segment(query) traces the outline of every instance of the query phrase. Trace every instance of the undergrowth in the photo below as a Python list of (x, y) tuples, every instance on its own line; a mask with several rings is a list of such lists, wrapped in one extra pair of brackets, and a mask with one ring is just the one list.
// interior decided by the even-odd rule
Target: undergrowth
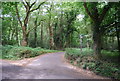
[(39, 47), (35, 48), (25, 47), (19, 46), (21, 47), (8, 45), (6, 46), (2, 46), (2, 54), (0, 58), (3, 59), (16, 60), (22, 59), (25, 58), (29, 58), (37, 56), (42, 54), (47, 53), (57, 52), (57, 50), (52, 50), (44, 49)]
[(68, 59), (70, 63), (72, 63), (74, 65), (84, 69), (92, 71), (98, 75), (104, 76), (116, 79), (120, 79), (120, 65), (118, 64), (119, 63), (113, 60), (116, 59), (118, 57), (119, 53), (115, 51), (116, 52), (105, 51), (107, 50), (102, 50), (102, 59), (97, 60), (95, 59), (94, 58), (93, 50), (92, 49), (84, 48), (83, 48), (81, 53), (81, 50), (78, 48), (66, 48), (66, 52), (65, 56), (67, 60)]

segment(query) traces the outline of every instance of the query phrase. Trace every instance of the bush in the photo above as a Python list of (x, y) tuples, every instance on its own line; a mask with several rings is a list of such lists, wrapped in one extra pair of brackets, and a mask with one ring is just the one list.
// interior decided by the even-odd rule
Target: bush
[(80, 49), (81, 48), (67, 48), (65, 49), (66, 51), (65, 57), (70, 60), (76, 60), (79, 56), (79, 58), (85, 56), (87, 56), (88, 54), (88, 56), (92, 54), (93, 54), (93, 50), (88, 48), (83, 48), (82, 51), (82, 53)]
[(109, 58), (113, 59), (112, 58), (114, 59), (118, 57), (119, 55), (118, 51), (116, 50), (112, 51), (102, 50), (101, 52), (103, 57), (108, 59)]
[(27, 47), (15, 47), (13, 48), (8, 52), (9, 56), (8, 56), (10, 59), (14, 57), (13, 56), (17, 58), (21, 58), (20, 59), (24, 58), (28, 58), (33, 57), (39, 55), (38, 52), (31, 48)]
[(78, 67), (92, 71), (97, 74), (104, 76), (110, 77), (111, 78), (120, 79), (120, 65), (114, 61), (113, 60), (118, 57), (119, 53), (116, 51), (112, 51), (112, 52), (110, 51), (102, 50), (102, 52), (101, 52), (104, 59), (100, 59), (98, 60), (94, 59), (93, 49), (83, 48), (81, 53), (80, 48), (66, 48), (66, 52), (65, 56), (70, 62), (71, 63), (74, 65), (78, 66)]
[(2, 51), (1, 55), (2, 53), (1, 57), (2, 55), (1, 59), (4, 58), (2, 59), (8, 58), (8, 54), (9, 50), (13, 48), (13, 46), (9, 45), (5, 45), (7, 46), (1, 46), (2, 50)]
[(50, 50), (39, 48), (41, 47), (35, 48), (25, 47), (19, 46), (21, 47), (16, 46), (12, 46), (8, 45), (10, 46), (2, 46), (2, 52), (3, 50), (2, 55), (2, 59), (6, 59), (15, 60), (19, 59), (28, 58), (34, 57), (45, 53), (58, 52), (55, 50)]

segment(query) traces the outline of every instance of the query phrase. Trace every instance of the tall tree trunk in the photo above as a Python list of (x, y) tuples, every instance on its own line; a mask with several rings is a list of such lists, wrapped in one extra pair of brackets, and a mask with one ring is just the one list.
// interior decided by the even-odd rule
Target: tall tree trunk
[(36, 27), (34, 29), (34, 38), (35, 46), (34, 47), (38, 46), (37, 45), (37, 24)]
[(39, 7), (33, 8), (32, 8), (34, 4), (35, 6), (36, 2), (35, 0), (31, 5), (29, 1), (28, 3), (26, 0), (22, 2), (26, 10), (26, 15), (24, 19), (24, 22), (22, 23), (19, 13), (17, 5), (18, 6), (17, 2), (15, 5), (16, 11), (16, 12), (18, 19), (19, 22), (21, 27), (22, 27), (23, 35), (23, 40), (21, 42), (22, 47), (23, 46), (27, 46), (28, 44), (28, 38), (29, 32), (32, 30), (28, 30), (27, 32), (27, 26), (29, 17), (31, 13), (32, 12), (39, 9), (41, 6), (42, 5), (47, 1), (42, 2), (37, 6)]
[[(116, 19), (115, 23), (116, 23), (115, 29), (116, 28), (117, 43), (118, 42), (118, 51), (119, 51), (119, 57), (118, 57), (118, 61), (120, 61), (120, 32), (119, 31), (120, 31), (120, 28), (119, 27), (120, 25), (119, 23), (117, 23), (118, 22), (120, 21), (120, 16), (119, 16), (120, 9), (119, 6), (115, 8), (116, 9), (117, 13), (115, 14), (115, 19)], [(120, 3), (117, 3), (120, 4)], [(119, 62), (120, 63), (120, 62)]]
[(23, 33), (23, 38), (21, 42), (21, 46), (27, 46), (28, 44), (28, 33), (27, 35), (26, 31), (27, 33), (26, 28), (25, 26), (22, 27)]
[(104, 19), (107, 13), (112, 6), (112, 4), (111, 3), (107, 3), (109, 4), (104, 6), (102, 11), (101, 12), (103, 13), (100, 14), (97, 7), (97, 3), (96, 5), (93, 5), (94, 3), (92, 3), (90, 4), (94, 6), (92, 6), (92, 10), (94, 11), (89, 10), (88, 6), (86, 2), (84, 2), (84, 7), (87, 13), (93, 21), (94, 22), (93, 33), (94, 48), (95, 55), (97, 58), (101, 58), (101, 37), (102, 37), (101, 33), (101, 29), (100, 25), (101, 23)]
[(15, 30), (13, 27), (11, 34), (11, 40), (14, 40)]
[(34, 34), (34, 43), (35, 41), (34, 46), (35, 48), (37, 45), (37, 18), (34, 23), (35, 23)]
[(25, 35), (24, 34), (22, 41), (21, 42), (21, 46), (27, 46), (28, 44), (28, 37)]
[(54, 42), (53, 31), (53, 27), (51, 22), (52, 18), (51, 9), (52, 11), (52, 5), (50, 5), (49, 14), (49, 37), (50, 35), (49, 39), (50, 49), (54, 49)]
[(50, 40), (49, 41), (50, 45), (50, 49), (54, 49), (54, 41), (53, 34), (53, 30), (52, 26), (49, 26), (49, 30)]
[(101, 58), (101, 34), (99, 28), (99, 24), (97, 23), (95, 23), (93, 29), (93, 38), (94, 46), (94, 50), (95, 58), (98, 58), (96, 59)]
[(9, 30), (8, 39), (6, 40), (10, 41), (10, 37), (11, 31), (11, 26)]
[(41, 47), (43, 47), (43, 22), (41, 22)]
[(120, 35), (118, 26), (116, 24), (116, 33), (118, 45), (119, 56), (118, 59), (120, 62)]
[(19, 45), (19, 41), (18, 32), (18, 24), (15, 29), (16, 30), (15, 33), (16, 40), (18, 45)]

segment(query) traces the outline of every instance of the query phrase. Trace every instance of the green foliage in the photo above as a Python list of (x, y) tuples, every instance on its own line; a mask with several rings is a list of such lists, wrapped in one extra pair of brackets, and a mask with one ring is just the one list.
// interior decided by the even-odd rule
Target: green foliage
[(66, 48), (66, 53), (79, 55), (83, 55), (92, 54), (93, 52), (93, 50), (89, 48), (84, 48), (83, 47), (82, 52), (80, 48)]
[[(115, 56), (117, 58), (119, 54), (119, 53), (115, 51), (116, 52), (105, 51), (107, 50), (102, 50), (102, 54), (103, 58), (106, 58), (104, 59), (98, 60), (94, 59), (93, 55), (94, 57), (93, 51), (92, 49), (84, 48), (82, 49), (82, 53), (80, 49), (81, 48), (66, 48), (66, 52), (65, 56), (72, 64), (84, 69), (92, 71), (97, 74), (103, 76), (109, 77), (111, 78), (120, 79), (120, 65), (114, 61), (113, 62), (113, 57), (115, 60)], [(111, 60), (108, 60), (109, 59)]]
[(5, 45), (7, 46), (1, 46), (3, 55), (4, 58), (4, 54), (6, 54), (9, 50), (13, 48), (13, 46), (9, 45)]
[[(39, 11), (39, 9), (34, 12), (31, 13), (29, 20), (28, 26), (28, 30), (31, 29), (32, 29), (29, 34), (28, 41), (30, 47), (34, 47), (35, 40), (35, 33), (38, 33), (37, 34), (37, 38), (36, 43), (37, 41), (37, 47), (40, 47), (49, 48), (49, 25), (49, 21), (52, 25), (53, 31), (54, 41), (56, 48), (73, 47), (78, 47), (80, 46), (80, 42), (79, 35), (82, 34), (90, 36), (88, 37), (83, 38), (83, 42), (82, 45), (83, 47), (87, 47), (87, 43), (89, 43), (89, 46), (92, 47), (92, 41), (93, 43), (92, 36), (91, 36), (93, 32), (92, 33), (91, 27), (93, 23), (92, 22), (90, 18), (87, 14), (83, 5), (83, 3), (79, 2), (66, 2), (57, 3), (51, 2), (47, 2), (41, 6), (40, 9)], [(5, 45), (19, 45), (21, 40), (22, 40), (22, 30), (20, 26), (19, 22), (17, 18), (15, 6), (16, 2), (2, 2), (2, 6), (3, 12), (2, 10), (2, 15), (4, 19), (2, 21), (2, 44)], [(116, 10), (115, 11), (115, 6), (113, 6), (106, 15), (101, 25), (104, 25), (111, 23), (115, 18), (113, 16)], [(99, 15), (100, 14), (102, 14), (102, 11), (105, 5), (107, 4), (103, 2), (101, 3), (97, 3), (96, 1), (96, 4), (92, 3), (87, 3), (88, 9), (90, 9), (90, 12), (93, 13), (94, 13), (94, 7), (97, 7)], [(20, 2), (18, 2), (18, 8), (21, 21), (25, 18), (26, 14), (26, 10), (25, 12), (24, 5)], [(37, 22), (37, 26), (36, 30), (38, 30), (35, 32), (33, 28), (35, 27), (35, 20)], [(112, 33), (116, 34), (115, 31), (115, 29), (114, 27), (110, 27), (115, 32)], [(37, 7), (38, 4), (35, 4), (33, 8)], [(51, 20), (49, 20), (49, 17), (51, 14)], [(41, 37), (44, 37), (42, 40)], [(51, 8), (50, 10), (50, 6), (51, 4)], [(110, 30), (111, 33), (111, 29), (108, 30)], [(118, 47), (116, 46), (115, 46), (116, 48)], [(38, 18), (37, 20), (35, 19)], [(103, 28), (102, 26), (100, 27)], [(95, 14), (91, 14), (93, 15)], [(115, 42), (117, 42), (116, 40)], [(112, 42), (111, 44), (113, 44)], [(44, 33), (41, 33), (42, 32)], [(108, 46), (109, 48), (109, 45)]]
[(119, 65), (115, 63), (111, 63), (103, 61), (104, 62), (100, 62), (102, 63), (94, 69), (93, 70), (95, 73), (100, 75), (110, 77), (111, 78), (120, 79), (120, 66)]
[(37, 48), (24, 47), (12, 46), (8, 45), (6, 46), (2, 46), (2, 59), (6, 59), (15, 60), (19, 59), (28, 58), (34, 57), (45, 53), (58, 52), (55, 50), (51, 50), (43, 49), (39, 47)]
[[(83, 5), (85, 3), (77, 2), (63, 2), (59, 3), (55, 2), (46, 2), (45, 4), (41, 5), (40, 9), (39, 9), (34, 12), (30, 13), (29, 21), (27, 25), (28, 27), (27, 31), (29, 31), (30, 30), (28, 39), (28, 43), (30, 47), (25, 47), (9, 46), (12, 45), (20, 45), (22, 38), (23, 34), (21, 26), (18, 21), (16, 11), (15, 4), (19, 5), (18, 6), (18, 9), (21, 21), (24, 21), (26, 15), (26, 11), (24, 5), (20, 2), (2, 2), (2, 10), (1, 14), (2, 14), (0, 19), (2, 20), (2, 44), (7, 46), (1, 46), (2, 50), (2, 54), (0, 58), (7, 59), (20, 59), (34, 57), (40, 55), (44, 53), (57, 52), (54, 50), (50, 50), (44, 49), (39, 47), (49, 48), (50, 46), (50, 38), (53, 38), (55, 47), (57, 49), (62, 49), (66, 48), (66, 52), (65, 56), (72, 64), (77, 65), (85, 69), (89, 69), (94, 71), (95, 73), (102, 74), (106, 76), (112, 76), (116, 73), (115, 77), (119, 76), (119, 71), (118, 73), (119, 68), (116, 68), (116, 64), (115, 64), (111, 61), (113, 61), (117, 58), (118, 58), (119, 54), (116, 50), (119, 45), (118, 44), (117, 36), (117, 32), (119, 36), (119, 27), (116, 29), (115, 25), (111, 26), (111, 25), (115, 23), (115, 21), (119, 22), (120, 11), (119, 6), (120, 8), (120, 2), (118, 3), (107, 3), (103, 2), (87, 3), (87, 8), (90, 12), (93, 17), (93, 18), (89, 17), (90, 15), (87, 14), (86, 10)], [(103, 51), (102, 49), (101, 53), (103, 58), (101, 59), (102, 61), (95, 60), (93, 57), (93, 50), (86, 47), (90, 47), (93, 48), (93, 43), (92, 34), (94, 34), (95, 30), (100, 30), (99, 32), (95, 32), (102, 34), (102, 38), (101, 43), (102, 45), (98, 45), (98, 47), (102, 46)], [(93, 19), (94, 17), (94, 23), (97, 22), (100, 26), (95, 27), (91, 26), (93, 25)], [(80, 35), (84, 35), (84, 36), (81, 43), (80, 42)], [(81, 47), (79, 46), (84, 47), (81, 52), (81, 48), (68, 48), (71, 47)], [(32, 9), (36, 8), (37, 7), (39, 3), (38, 4), (34, 4)], [(52, 31), (51, 35), (53, 34), (54, 37), (50, 37), (50, 28), (53, 32)], [(104, 16), (105, 15), (101, 22), (100, 20), (103, 15)], [(109, 6), (111, 8), (107, 10), (106, 10)], [(116, 14), (118, 18), (115, 18), (115, 14)], [(37, 47), (39, 48), (29, 48), (31, 47)], [(108, 12), (104, 15), (103, 12)], [(36, 32), (34, 28), (34, 26), (36, 28)], [(109, 68), (109, 65), (113, 65), (111, 66)], [(100, 35), (96, 35), (97, 37)], [(93, 29), (96, 28), (98, 29)], [(35, 39), (36, 36), (36, 41)]]
[(75, 60), (79, 57), (81, 57), (93, 54), (93, 50), (88, 48), (83, 48), (81, 53), (81, 49), (79, 48), (67, 48), (65, 49), (66, 51), (66, 55), (65, 53), (66, 58), (68, 58), (70, 60)]
[(103, 58), (109, 58), (107, 59), (111, 58), (114, 59), (118, 57), (119, 56), (119, 52), (117, 51), (118, 50), (112, 51), (103, 50), (101, 51)]

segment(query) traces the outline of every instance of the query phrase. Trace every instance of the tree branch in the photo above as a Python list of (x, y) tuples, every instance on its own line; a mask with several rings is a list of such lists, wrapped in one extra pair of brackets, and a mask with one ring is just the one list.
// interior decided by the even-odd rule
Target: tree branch
[(22, 1), (22, 2), (25, 8), (27, 9), (27, 6), (23, 0)]
[(30, 32), (31, 31), (36, 27), (32, 27), (34, 28), (29, 29), (27, 33), (27, 36)]
[(46, 2), (45, 0), (44, 2), (40, 3), (38, 7), (34, 9), (30, 10), (30, 12), (32, 12), (40, 8), (40, 6)]
[(99, 16), (101, 23), (107, 13), (111, 7), (111, 3), (107, 3), (109, 4), (105, 6), (104, 7), (100, 16)]
[(30, 5), (30, 8), (32, 8), (32, 7), (36, 2), (36, 0)]
[(26, 3), (29, 7), (30, 5), (30, 3), (25, 0)]
[(101, 28), (101, 32), (103, 32), (103, 33), (108, 29), (113, 27), (120, 22), (112, 22), (106, 25), (101, 26), (102, 30)]
[(25, 0), (25, 1), (22, 0), (22, 2), (26, 9), (26, 11), (27, 13), (30, 9), (30, 3)]
[(17, 4), (15, 4), (16, 12), (18, 19), (19, 22), (22, 28), (22, 20), (21, 22), (20, 17), (18, 9)]
[(101, 27), (106, 28), (110, 26), (111, 26), (115, 25), (115, 21), (112, 22), (106, 25), (102, 25)]
[(28, 20), (30, 13), (29, 11), (28, 13), (27, 11), (26, 16), (24, 20), (24, 26), (27, 26)]
[(22, 2), (25, 7), (26, 9), (27, 7), (27, 5), (23, 2)]
[(95, 19), (92, 15), (90, 11), (88, 9), (86, 2), (84, 2), (84, 7), (87, 13), (90, 17), (91, 19), (95, 21)]
[[(99, 23), (99, 15), (98, 11), (97, 6), (94, 6), (93, 10), (94, 8), (94, 19), (98, 21)], [(95, 2), (94, 4), (96, 4)]]

